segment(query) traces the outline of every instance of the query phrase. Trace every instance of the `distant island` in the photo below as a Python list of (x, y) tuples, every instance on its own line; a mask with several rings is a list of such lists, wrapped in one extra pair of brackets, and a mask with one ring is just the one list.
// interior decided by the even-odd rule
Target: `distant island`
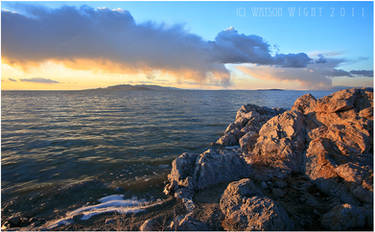
[(180, 90), (179, 88), (171, 87), (166, 87), (155, 85), (135, 85), (124, 84), (120, 85), (116, 85), (103, 88), (88, 89), (84, 91), (119, 91), (140, 90), (146, 91), (155, 90)]
[[(138, 85), (123, 84), (119, 85), (110, 86), (102, 88), (86, 89), (82, 91), (154, 91), (179, 90), (200, 90), (198, 89), (185, 89), (174, 87), (167, 87), (156, 85)], [(344, 86), (334, 86), (328, 90), (335, 91), (346, 89), (354, 88), (356, 87)], [(273, 88), (269, 89), (255, 89), (255, 91), (286, 91), (289, 89), (282, 89)], [(226, 90), (236, 90), (234, 89), (223, 89)], [(200, 89), (203, 90), (205, 89)]]
[(285, 89), (256, 89), (256, 91), (285, 91)]

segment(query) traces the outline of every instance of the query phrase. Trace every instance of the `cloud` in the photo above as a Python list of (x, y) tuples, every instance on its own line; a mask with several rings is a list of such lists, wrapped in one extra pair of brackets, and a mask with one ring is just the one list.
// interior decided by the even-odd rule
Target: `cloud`
[(373, 77), (374, 76), (373, 71), (374, 70), (353, 70), (349, 72), (351, 73), (350, 74), (361, 76), (369, 77)]
[(20, 79), (20, 81), (25, 82), (43, 83), (48, 84), (56, 84), (61, 82), (59, 82), (51, 79), (43, 78), (30, 78), (28, 79)]
[(17, 80), (12, 78), (8, 78), (9, 81), (16, 82)]
[(346, 71), (341, 69), (337, 69), (338, 66), (345, 61), (344, 59), (326, 58), (322, 56), (318, 58), (321, 61), (308, 64), (305, 68), (291, 68), (271, 67), (267, 67), (263, 65), (259, 66), (254, 65), (238, 66), (237, 65), (237, 69), (243, 73), (251, 76), (258, 79), (268, 80), (291, 81), (295, 81), (299, 82), (301, 88), (312, 89), (327, 89), (331, 87), (332, 83), (332, 79), (335, 77), (351, 77), (354, 75), (369, 76), (370, 72), (372, 73), (372, 71), (364, 70), (358, 70)]
[(345, 52), (343, 51), (311, 51), (307, 53), (308, 55), (313, 57), (317, 56), (332, 57), (344, 55)]
[(17, 5), (24, 14), (8, 11), (2, 11), (2, 55), (9, 63), (25, 66), (29, 63), (38, 63), (50, 60), (61, 62), (70, 67), (77, 68), (98, 69), (113, 72), (143, 72), (150, 77), (155, 70), (163, 74), (172, 75), (179, 79), (188, 79), (194, 81), (226, 85), (230, 85), (230, 74), (224, 65), (230, 63), (235, 64), (248, 63), (281, 67), (306, 67), (313, 60), (304, 53), (290, 54), (272, 54), (269, 44), (261, 36), (241, 34), (232, 27), (219, 33), (213, 41), (205, 41), (200, 36), (187, 32), (182, 25), (167, 26), (163, 24), (156, 24), (152, 22), (136, 23), (132, 16), (128, 11), (120, 9), (113, 10), (106, 8), (94, 8), (83, 6), (79, 8), (67, 6), (56, 9), (50, 9), (26, 5)]
[(241, 34), (231, 26), (217, 35), (214, 42), (210, 42), (213, 46), (212, 53), (215, 60), (221, 63), (249, 63), (265, 65), (275, 65), (283, 67), (307, 67), (305, 66), (313, 60), (304, 53), (292, 54), (277, 54), (274, 56), (271, 55), (270, 45), (261, 37), (256, 35), (249, 35)]

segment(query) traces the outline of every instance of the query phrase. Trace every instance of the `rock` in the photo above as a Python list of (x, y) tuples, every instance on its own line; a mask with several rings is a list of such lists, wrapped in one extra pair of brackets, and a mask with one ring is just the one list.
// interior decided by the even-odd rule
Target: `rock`
[(19, 213), (18, 213), (8, 218), (7, 223), (8, 224), (7, 227), (23, 227), (29, 224), (29, 219), (23, 216)]
[(208, 225), (192, 217), (192, 213), (189, 213), (183, 217), (176, 217), (175, 221), (174, 219), (169, 228), (169, 229), (179, 231), (205, 231), (209, 230), (209, 229)]
[(355, 184), (354, 184), (350, 186), (350, 190), (354, 197), (356, 197), (356, 199), (358, 199), (363, 202), (368, 203), (372, 205), (373, 199), (373, 193), (372, 189), (367, 189), (362, 186)]
[(172, 162), (172, 168), (171, 175), (174, 179), (179, 180), (183, 179), (191, 175), (191, 171), (194, 166), (196, 158), (197, 158), (197, 154), (185, 153), (184, 153), (181, 155), (176, 159)]
[(242, 150), (246, 153), (254, 148), (254, 144), (256, 143), (258, 137), (259, 137), (258, 133), (257, 133), (253, 131), (248, 131), (245, 135), (240, 138), (239, 143), (240, 146)]
[(114, 223), (114, 219), (110, 218), (106, 218), (108, 219), (105, 219), (105, 224), (110, 224)]
[(321, 222), (324, 227), (330, 230), (341, 230), (356, 229), (360, 229), (365, 227), (366, 219), (366, 214), (370, 213), (363, 208), (355, 206), (346, 203), (337, 206), (322, 216)]
[(350, 162), (352, 163), (347, 163), (340, 165), (338, 165), (335, 169), (335, 173), (336, 171), (337, 175), (344, 179), (345, 181), (350, 182), (362, 183), (362, 182), (364, 178), (364, 173), (366, 172), (365, 168), (355, 164), (355, 163)]
[(237, 140), (235, 135), (233, 130), (233, 132), (228, 132), (230, 133), (225, 134), (216, 141), (216, 144), (227, 146), (237, 145), (235, 144), (237, 144)]
[[(267, 120), (280, 113), (284, 111), (284, 109), (278, 109), (280, 108), (271, 109), (266, 107), (262, 107), (255, 105), (249, 104), (247, 105), (243, 105), (237, 112), (236, 116), (235, 121), (228, 126), (225, 131), (223, 136), (219, 138), (216, 142), (216, 144), (227, 146), (238, 145), (242, 137), (250, 131), (254, 132), (249, 136), (248, 134), (248, 139), (251, 137), (252, 141), (258, 137), (252, 137), (258, 134), (260, 128)], [(244, 137), (243, 142), (250, 145), (252, 143), (247, 143)]]
[(313, 112), (314, 109), (316, 105), (316, 99), (310, 94), (305, 94), (297, 99), (291, 109), (292, 111), (296, 111), (306, 114)]
[(287, 111), (272, 118), (263, 125), (259, 132), (259, 137), (250, 156), (250, 162), (253, 164), (259, 164), (264, 166), (283, 169), (292, 172), (301, 172), (303, 169), (304, 158), (303, 153), (305, 146), (305, 132), (304, 128), (303, 117), (301, 113), (296, 111)]
[(282, 180), (276, 179), (278, 180), (276, 180), (273, 182), (274, 186), (275, 186), (282, 189), (283, 188), (287, 187), (288, 184), (284, 181)]
[[(195, 207), (193, 200), (195, 193), (219, 184), (234, 181), (226, 189), (220, 200), (220, 207), (225, 217), (223, 228), (231, 230), (283, 230), (296, 228), (314, 230), (340, 228), (373, 228), (372, 214), (373, 204), (373, 89), (346, 89), (317, 100), (310, 94), (303, 95), (296, 100), (291, 110), (275, 109), (253, 105), (243, 105), (238, 111), (235, 119), (226, 129), (223, 136), (217, 140), (212, 149), (206, 151), (201, 154), (182, 154), (172, 164), (172, 170), (164, 192), (182, 200), (189, 212), (200, 209)], [(354, 217), (355, 221), (345, 224), (345, 216), (362, 211), (364, 219)], [(336, 220), (335, 224), (329, 225), (329, 220)], [(249, 176), (254, 182), (248, 179), (240, 180)], [(255, 183), (260, 183), (261, 189)]]
[(193, 179), (196, 181), (195, 184), (196, 189), (202, 189), (216, 184), (230, 181), (242, 178), (247, 177), (251, 174), (251, 169), (249, 166), (239, 154), (231, 151), (225, 150), (208, 150), (199, 156), (195, 165), (194, 175)]
[(372, 114), (365, 113), (361, 114), (359, 112), (367, 112), (373, 110), (372, 91), (364, 89), (351, 89), (337, 92), (331, 95), (318, 100), (309, 111), (315, 112), (309, 116), (305, 118), (305, 122), (314, 121), (308, 125), (315, 125), (315, 127), (309, 128), (307, 135), (308, 146), (306, 152), (306, 158), (305, 173), (313, 180), (318, 180), (318, 185), (322, 191), (341, 199), (347, 199), (343, 201), (353, 204), (359, 201), (370, 203), (373, 193), (373, 180), (372, 182), (373, 171), (372, 164), (373, 156), (368, 154), (373, 151), (373, 145), (371, 141), (373, 140), (373, 123)]
[(160, 226), (158, 222), (155, 218), (151, 218), (153, 219), (148, 219), (144, 221), (144, 223), (140, 226), (139, 230), (142, 231), (156, 231), (160, 230)]
[(315, 109), (316, 112), (331, 113), (348, 110), (354, 107), (353, 103), (354, 104), (356, 96), (358, 95), (359, 89), (346, 89), (337, 92), (331, 95), (324, 97), (317, 102), (317, 106)]
[(164, 191), (166, 194), (170, 194), (174, 193), (180, 188), (185, 188), (187, 193), (187, 191), (192, 191), (194, 187), (193, 186), (193, 181), (192, 183), (191, 177), (193, 173), (195, 163), (198, 156), (197, 154), (185, 153), (183, 153), (172, 162), (172, 168), (171, 172), (168, 176), (169, 183), (165, 187)]
[(169, 194), (174, 194), (175, 197), (182, 200), (186, 208), (190, 213), (195, 207), (194, 203), (192, 200), (195, 191), (209, 187), (216, 184), (236, 180), (251, 175), (251, 169), (240, 154), (234, 149), (224, 149), (214, 150), (210, 149), (199, 155), (184, 153), (172, 162), (172, 170), (168, 177), (169, 182), (164, 189), (164, 193)]
[(277, 199), (278, 199), (284, 196), (286, 193), (285, 191), (279, 188), (273, 188), (272, 191), (272, 195)]
[(250, 179), (243, 179), (238, 181), (230, 183), (222, 196), (220, 200), (220, 208), (225, 216), (223, 226), (225, 230), (289, 230), (293, 229), (293, 223), (289, 218), (287, 214), (283, 208), (270, 198), (263, 195), (260, 189), (258, 189)]

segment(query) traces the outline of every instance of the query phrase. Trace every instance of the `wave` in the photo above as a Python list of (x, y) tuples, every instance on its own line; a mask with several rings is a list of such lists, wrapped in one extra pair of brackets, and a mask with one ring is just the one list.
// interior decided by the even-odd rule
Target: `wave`
[(98, 200), (100, 203), (98, 204), (81, 207), (75, 210), (66, 213), (66, 217), (56, 220), (50, 221), (43, 225), (41, 229), (45, 229), (50, 230), (55, 228), (59, 226), (72, 224), (76, 219), (83, 220), (87, 220), (96, 215), (108, 213), (132, 214), (141, 212), (146, 210), (152, 207), (159, 206), (167, 202), (169, 200), (163, 200), (165, 201), (159, 199), (155, 202), (149, 202), (143, 199), (138, 200), (136, 197), (129, 199), (123, 199), (124, 195), (122, 194), (116, 194), (103, 197)]

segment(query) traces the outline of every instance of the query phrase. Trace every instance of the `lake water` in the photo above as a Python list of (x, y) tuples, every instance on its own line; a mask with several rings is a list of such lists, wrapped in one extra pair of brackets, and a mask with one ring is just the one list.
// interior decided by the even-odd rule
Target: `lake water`
[[(61, 216), (66, 212), (89, 203), (95, 203), (97, 199), (110, 194), (122, 194), (129, 198), (134, 196), (152, 201), (163, 196), (161, 192), (172, 160), (183, 152), (202, 152), (222, 134), (228, 124), (233, 121), (237, 110), (241, 105), (250, 103), (264, 106), (290, 108), (296, 99), (307, 91), (211, 91), (179, 90), (177, 91), (129, 91), (123, 92), (87, 91), (3, 91), (1, 99), (2, 106), (1, 129), (1, 163), (2, 215), (3, 221), (18, 212), (29, 217), (35, 217), (45, 220)], [(318, 98), (330, 94), (330, 91), (308, 91)]]

